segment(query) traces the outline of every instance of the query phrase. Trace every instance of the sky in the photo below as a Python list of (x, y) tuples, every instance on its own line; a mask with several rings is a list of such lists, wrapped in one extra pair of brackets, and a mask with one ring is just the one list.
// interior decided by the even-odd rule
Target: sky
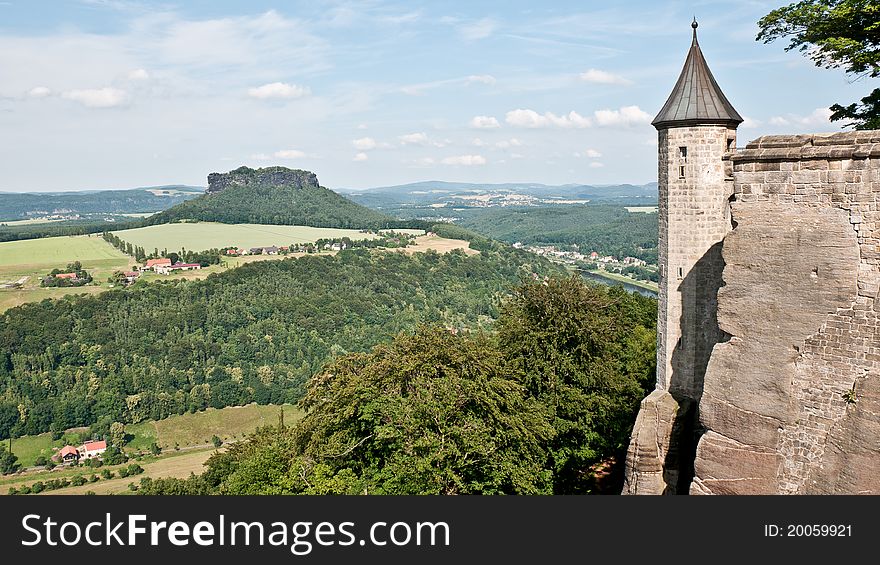
[(208, 173), (276, 165), (313, 171), (328, 188), (367, 188), (425, 180), (595, 184), (644, 183), (656, 180), (656, 130), (649, 124), (672, 90), (691, 43), (691, 17), (697, 16), (701, 48), (721, 88), (746, 121), (740, 126), (738, 145), (765, 134), (838, 131), (841, 125), (828, 123), (828, 105), (857, 101), (873, 88), (865, 79), (853, 82), (840, 70), (819, 69), (798, 52), (784, 52), (785, 42), (756, 43), (757, 20), (786, 1), (517, 1), (236, 1), (144, 2), (132, 0), (0, 1), (0, 191), (51, 191), (124, 188), (170, 184), (205, 185)]

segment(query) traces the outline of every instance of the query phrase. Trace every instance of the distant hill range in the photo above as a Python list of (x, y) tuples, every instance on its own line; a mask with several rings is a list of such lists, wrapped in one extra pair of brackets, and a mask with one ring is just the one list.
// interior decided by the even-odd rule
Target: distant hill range
[(19, 220), (52, 216), (72, 217), (77, 215), (150, 213), (162, 210), (198, 196), (204, 193), (204, 187), (178, 185), (169, 185), (120, 190), (56, 192), (36, 193), (16, 193), (0, 192), (0, 220)]
[(213, 173), (208, 176), (208, 189), (202, 196), (179, 204), (149, 218), (146, 223), (158, 224), (187, 219), (228, 223), (255, 223), (285, 225), (305, 225), (317, 227), (350, 228), (365, 228), (388, 227), (394, 223), (393, 219), (386, 215), (358, 204), (320, 185), (315, 174), (308, 171), (275, 166), (257, 169), (242, 167), (226, 173)]
[(340, 189), (338, 190), (356, 202), (375, 209), (386, 209), (413, 206), (468, 206), (481, 203), (501, 205), (507, 204), (548, 205), (578, 201), (629, 204), (656, 204), (658, 194), (656, 182), (640, 185), (625, 184), (611, 185), (547, 185), (535, 183), (461, 183), (438, 181), (426, 181), (402, 185), (372, 188), (364, 190)]

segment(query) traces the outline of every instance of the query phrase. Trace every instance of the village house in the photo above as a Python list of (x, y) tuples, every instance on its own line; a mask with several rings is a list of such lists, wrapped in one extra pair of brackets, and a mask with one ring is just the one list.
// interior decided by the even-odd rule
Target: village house
[(279, 250), (277, 246), (269, 246), (267, 247), (257, 247), (249, 249), (249, 254), (253, 254), (256, 255), (260, 254), (269, 255), (277, 255)]
[(103, 441), (90, 441), (86, 442), (77, 449), (80, 458), (85, 459), (92, 459), (100, 456), (107, 450), (107, 442), (102, 440)]
[(76, 462), (79, 458), (79, 454), (78, 450), (74, 447), (70, 445), (66, 445), (58, 452), (57, 457), (62, 463), (71, 463)]
[(77, 274), (75, 273), (58, 273), (53, 276), (57, 279), (75, 279), (77, 278)]
[(198, 263), (177, 263), (172, 265), (161, 265), (155, 267), (155, 271), (160, 274), (167, 275), (174, 271), (181, 270), (185, 271), (190, 270), (200, 270), (202, 266)]
[(144, 268), (149, 269), (157, 270), (157, 267), (164, 266), (170, 266), (172, 263), (170, 258), (161, 258), (157, 259), (148, 259)]
[(140, 275), (140, 271), (129, 271), (124, 273), (125, 278), (127, 283), (131, 283), (135, 282)]

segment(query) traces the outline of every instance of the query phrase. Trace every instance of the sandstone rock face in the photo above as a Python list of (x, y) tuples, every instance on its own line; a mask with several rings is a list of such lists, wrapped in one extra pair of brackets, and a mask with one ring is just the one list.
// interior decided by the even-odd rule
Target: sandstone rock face
[(672, 442), (679, 436), (676, 424), (681, 408), (679, 404), (668, 391), (656, 390), (642, 401), (627, 454), (625, 479), (623, 492), (627, 494), (672, 494), (676, 492), (679, 476), (678, 466), (672, 462), (678, 459), (677, 446)]
[(813, 401), (810, 412), (819, 411), (826, 422), (844, 415), (842, 394), (852, 386), (853, 377), (848, 370), (834, 377), (823, 390), (815, 390), (814, 381), (820, 380), (816, 370), (803, 355), (805, 341), (818, 331), (830, 315), (850, 306), (856, 298), (859, 259), (856, 235), (844, 210), (772, 203), (735, 203), (732, 209), (737, 228), (724, 239), (724, 285), (718, 293), (718, 320), (720, 328), (732, 336), (728, 342), (716, 345), (708, 365), (700, 407), (700, 424), (709, 431), (700, 440), (695, 461), (693, 493), (764, 494), (796, 490), (806, 468), (820, 457), (825, 437), (818, 422), (807, 422), (803, 404)]
[(300, 188), (307, 186), (317, 187), (319, 184), (316, 175), (312, 172), (281, 167), (269, 167), (257, 169), (253, 169), (246, 167), (241, 167), (228, 173), (212, 173), (208, 175), (208, 183), (207, 194), (213, 194), (234, 186), (264, 185), (269, 186), (282, 185)]
[[(713, 346), (702, 382), (695, 382), (699, 405), (692, 428), (699, 437), (695, 452), (680, 448), (677, 459), (663, 456), (663, 446), (685, 446), (694, 438), (687, 425), (668, 426), (669, 408), (652, 394), (643, 404), (627, 460), (628, 489), (637, 484), (639, 493), (664, 492), (657, 478), (678, 471), (678, 490), (698, 494), (880, 494), (880, 192), (880, 130), (831, 134), (763, 137), (725, 156), (732, 182), (731, 217), (734, 228), (721, 242), (719, 260), (721, 283), (715, 302), (718, 330), (724, 338)], [(667, 324), (689, 324), (702, 314), (684, 310)], [(650, 449), (650, 437), (659, 448)]]

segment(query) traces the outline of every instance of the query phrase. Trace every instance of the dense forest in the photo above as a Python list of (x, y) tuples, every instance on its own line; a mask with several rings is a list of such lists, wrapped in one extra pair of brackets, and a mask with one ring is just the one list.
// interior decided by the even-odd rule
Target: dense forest
[(510, 243), (521, 242), (526, 245), (547, 245), (564, 246), (577, 245), (583, 253), (596, 252), (622, 258), (628, 256), (640, 258), (652, 264), (657, 264), (658, 215), (653, 213), (632, 213), (619, 206), (588, 205), (584, 206), (525, 207), (519, 208), (507, 207), (491, 208), (479, 213), (466, 215), (458, 224), (494, 239)]
[(197, 281), (171, 280), (113, 290), (94, 297), (74, 297), (19, 306), (0, 315), (0, 438), (95, 424), (99, 433), (115, 421), (126, 423), (202, 409), (250, 403), (296, 402), (303, 394), (305, 383), (327, 360), (351, 352), (364, 351), (422, 323), (439, 323), (452, 328), (482, 327), (496, 317), (501, 296), (525, 277), (550, 275), (556, 268), (538, 257), (475, 238), (473, 245), (483, 252), (470, 257), (459, 251), (442, 255), (432, 252), (410, 255), (361, 249), (342, 252), (335, 256), (317, 256), (252, 263)]
[(309, 411), (294, 427), (267, 426), (248, 439), (212, 456), (203, 474), (185, 479), (142, 479), (140, 494), (580, 494), (610, 489), (599, 468), (611, 466), (619, 470), (638, 407), (654, 379), (656, 302), (615, 288), (590, 286), (576, 277), (528, 282), (517, 288), (503, 306), (493, 332), (464, 332), (437, 325), (422, 326), (370, 351), (335, 357), (310, 381), (301, 405)]
[(147, 222), (151, 224), (159, 224), (182, 220), (195, 220), (228, 223), (255, 223), (285, 225), (307, 225), (317, 227), (352, 228), (393, 227), (394, 220), (384, 214), (359, 205), (330, 190), (318, 185), (316, 177), (310, 172), (279, 167), (256, 169), (242, 167), (225, 174), (212, 174), (209, 178), (208, 192), (203, 196), (180, 204), (153, 216)]

